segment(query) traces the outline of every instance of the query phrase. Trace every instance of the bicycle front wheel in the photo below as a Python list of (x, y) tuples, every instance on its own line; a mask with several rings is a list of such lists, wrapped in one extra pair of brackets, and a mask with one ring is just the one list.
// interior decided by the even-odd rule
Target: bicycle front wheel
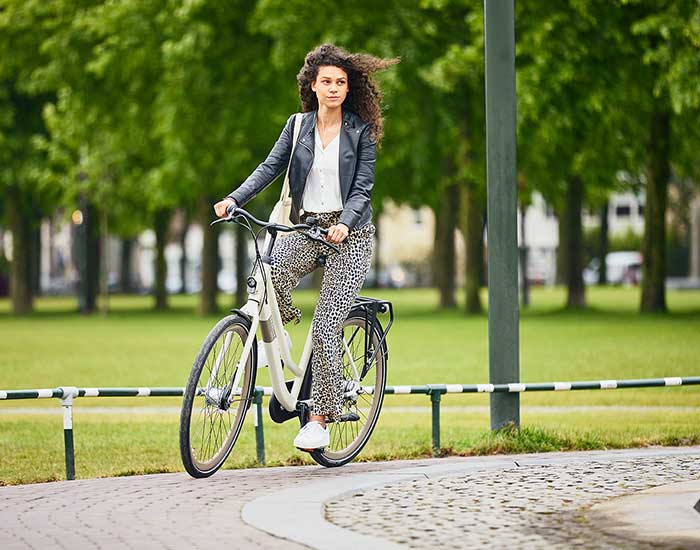
[[(342, 364), (345, 389), (342, 407), (343, 421), (327, 423), (330, 433), (330, 444), (323, 449), (311, 453), (312, 458), (318, 463), (327, 467), (341, 466), (351, 461), (362, 449), (369, 439), (378, 419), (383, 400), (386, 382), (387, 350), (385, 343), (380, 347), (381, 331), (376, 325), (373, 334), (367, 334), (368, 328), (364, 315), (352, 313), (344, 322), (342, 344)], [(379, 349), (372, 364), (368, 365), (365, 350), (365, 337), (369, 338), (369, 350)]]
[(257, 362), (257, 348), (255, 340), (247, 358), (242, 358), (244, 345), (249, 333), (249, 322), (236, 314), (224, 318), (210, 331), (194, 363), (184, 394), (180, 420), (180, 448), (183, 465), (190, 475), (197, 478), (208, 477), (217, 471), (229, 456), (239, 435), (253, 395)]

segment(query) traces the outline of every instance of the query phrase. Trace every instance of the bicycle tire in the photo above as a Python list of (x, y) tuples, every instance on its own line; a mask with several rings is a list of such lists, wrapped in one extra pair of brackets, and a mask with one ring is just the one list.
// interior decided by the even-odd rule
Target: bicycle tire
[[(383, 401), (386, 383), (386, 373), (388, 357), (388, 349), (384, 341), (376, 356), (375, 363), (369, 371), (367, 376), (361, 381), (361, 385), (365, 387), (369, 376), (374, 382), (372, 394), (363, 393), (359, 394), (354, 406), (348, 398), (343, 402), (343, 414), (354, 412), (360, 416), (360, 421), (336, 422), (329, 422), (328, 426), (331, 433), (331, 442), (329, 446), (321, 450), (317, 450), (310, 453), (311, 457), (319, 464), (326, 467), (339, 467), (353, 460), (361, 451), (367, 443), (377, 423)], [(366, 320), (364, 314), (352, 311), (344, 323), (343, 330), (345, 339), (345, 332), (348, 327), (358, 327), (366, 332)], [(364, 334), (360, 335), (356, 333), (351, 343), (348, 347), (355, 361), (360, 357), (366, 361), (364, 354)], [(353, 372), (349, 364), (347, 350), (343, 349), (343, 377), (348, 380), (348, 375), (352, 376)], [(382, 331), (378, 322), (374, 328), (372, 338), (372, 346), (376, 349), (381, 339)], [(365, 395), (372, 395), (367, 412), (363, 412), (357, 404), (362, 399), (367, 403)], [(362, 357), (353, 351), (354, 342), (362, 349)], [(365, 420), (361, 427), (357, 424), (364, 418)], [(355, 365), (359, 370), (363, 365)], [(351, 440), (348, 435), (352, 436)]]
[[(235, 379), (235, 366), (240, 360), (240, 355), (250, 330), (250, 321), (239, 315), (229, 315), (218, 322), (208, 334), (195, 360), (184, 392), (180, 420), (180, 435), (179, 439), (181, 458), (186, 471), (194, 478), (209, 477), (221, 467), (229, 456), (239, 436), (248, 410), (252, 401), (257, 368), (257, 347), (255, 339), (240, 378), (240, 388), (232, 388), (230, 404), (225, 391)], [(207, 383), (203, 389), (200, 379), (203, 373), (207, 376)], [(193, 410), (198, 400), (201, 404), (193, 421)], [(236, 404), (234, 417), (230, 418), (234, 403)], [(193, 434), (193, 426), (199, 428)]]

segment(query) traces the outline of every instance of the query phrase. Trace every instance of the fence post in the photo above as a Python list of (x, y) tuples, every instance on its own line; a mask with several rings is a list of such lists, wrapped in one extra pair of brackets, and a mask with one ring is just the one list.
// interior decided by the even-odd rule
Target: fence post
[(73, 442), (72, 416), (72, 410), (73, 398), (78, 396), (78, 390), (74, 387), (62, 387), (61, 405), (63, 409), (64, 441), (66, 472), (66, 480), (75, 480), (74, 440)]
[(254, 419), (256, 443), (256, 452), (258, 464), (265, 465), (265, 459), (264, 436), (262, 417), (262, 413), (263, 389), (256, 387), (254, 391), (253, 403), (255, 404), (254, 415)]
[(441, 391), (436, 388), (430, 388), (429, 392), (432, 406), (432, 453), (434, 457), (440, 457), (440, 411)]

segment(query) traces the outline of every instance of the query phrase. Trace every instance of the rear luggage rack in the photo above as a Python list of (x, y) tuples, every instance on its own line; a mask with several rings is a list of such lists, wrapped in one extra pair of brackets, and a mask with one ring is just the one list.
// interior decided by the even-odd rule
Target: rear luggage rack
[[(386, 354), (386, 337), (394, 321), (393, 305), (390, 301), (362, 296), (358, 296), (353, 305), (352, 310), (359, 310), (364, 314), (365, 324), (365, 355), (366, 361), (359, 379), (362, 380), (373, 364), (380, 349), (384, 349)], [(383, 328), (376, 315), (389, 312), (389, 321), (386, 327)], [(380, 339), (375, 349), (371, 350), (371, 337), (374, 333), (376, 327), (381, 338)]]

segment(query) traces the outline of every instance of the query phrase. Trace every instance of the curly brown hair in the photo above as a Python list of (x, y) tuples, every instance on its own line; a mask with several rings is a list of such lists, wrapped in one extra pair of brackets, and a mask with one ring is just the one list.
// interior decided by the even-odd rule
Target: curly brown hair
[(385, 69), (399, 62), (401, 58), (384, 59), (362, 53), (350, 53), (343, 49), (331, 44), (322, 44), (308, 53), (305, 57), (304, 63), (297, 76), (300, 97), (303, 111), (307, 112), (318, 109), (318, 101), (315, 93), (311, 88), (311, 83), (315, 81), (320, 67), (325, 66), (334, 66), (342, 69), (347, 73), (349, 88), (348, 94), (343, 105), (357, 114), (361, 119), (370, 124), (371, 135), (380, 143), (383, 135), (383, 119), (381, 111), (381, 103), (383, 95), (377, 83), (372, 79), (371, 74), (379, 70)]

